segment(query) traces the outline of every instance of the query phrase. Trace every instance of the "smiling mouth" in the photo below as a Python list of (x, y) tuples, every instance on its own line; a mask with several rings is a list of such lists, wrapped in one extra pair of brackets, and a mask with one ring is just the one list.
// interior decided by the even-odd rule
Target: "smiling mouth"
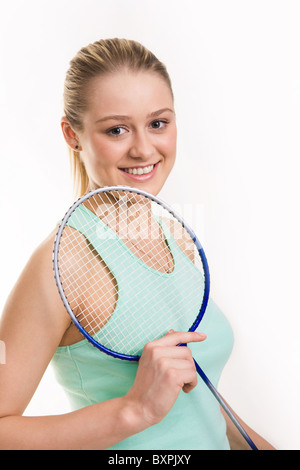
[(119, 169), (126, 173), (133, 175), (144, 175), (148, 174), (152, 172), (154, 168), (157, 164), (154, 164), (150, 165), (142, 167), (141, 167), (121, 168)]

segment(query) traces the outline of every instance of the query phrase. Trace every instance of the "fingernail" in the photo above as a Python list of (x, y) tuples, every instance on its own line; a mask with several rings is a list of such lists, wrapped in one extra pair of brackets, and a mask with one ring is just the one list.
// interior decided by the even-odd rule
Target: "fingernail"
[(205, 339), (207, 337), (205, 333), (201, 333), (197, 332), (197, 334), (200, 338)]

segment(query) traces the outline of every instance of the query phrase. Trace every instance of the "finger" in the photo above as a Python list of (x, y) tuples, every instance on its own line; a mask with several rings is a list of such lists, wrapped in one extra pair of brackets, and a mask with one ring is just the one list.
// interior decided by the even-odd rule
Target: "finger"
[(196, 387), (198, 383), (198, 376), (196, 372), (195, 368), (194, 368), (190, 366), (188, 368), (186, 361), (181, 361), (176, 364), (176, 368), (178, 372), (180, 375), (182, 381), (181, 386), (182, 390), (186, 393), (188, 393)]
[(182, 388), (183, 392), (188, 394), (189, 393), (196, 387), (198, 382), (197, 381), (197, 377), (194, 382), (186, 383)]
[(158, 344), (162, 346), (175, 346), (179, 344), (185, 344), (193, 342), (198, 342), (202, 341), (206, 339), (206, 335), (204, 333), (194, 332), (175, 332), (174, 330), (170, 330), (167, 334), (155, 342)]
[[(193, 360), (188, 360), (185, 358), (171, 357), (167, 357), (165, 356), (160, 358), (157, 362), (157, 371), (159, 371), (159, 376), (164, 377), (169, 384), (173, 386), (176, 385), (181, 388), (186, 386), (191, 389), (197, 384), (198, 377), (195, 365)], [(181, 349), (175, 347), (174, 349)]]

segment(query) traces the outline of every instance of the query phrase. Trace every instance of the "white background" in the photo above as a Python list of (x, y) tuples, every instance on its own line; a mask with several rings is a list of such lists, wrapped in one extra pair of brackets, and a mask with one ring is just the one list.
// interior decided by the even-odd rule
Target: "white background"
[[(31, 253), (68, 208), (72, 200), (67, 151), (61, 133), (59, 123), (62, 112), (62, 87), (69, 61), (81, 47), (100, 38), (119, 36), (136, 39), (151, 49), (166, 63), (173, 81), (179, 133), (178, 159), (176, 168), (161, 196), (171, 204), (200, 207), (202, 216), (196, 222), (209, 261), (212, 280), (212, 294), (231, 322), (235, 335), (234, 351), (221, 379), (220, 391), (240, 416), (279, 449), (300, 449), (299, 368), (300, 363), (299, 266), (299, 207), (300, 41), (300, 2), (288, 0), (158, 0), (145, 1), (55, 0), (9, 0), (0, 5), (0, 134), (1, 285), (0, 304), (1, 308), (18, 275)], [(64, 396), (56, 384), (49, 369), (28, 409), (27, 414), (63, 413), (68, 407)]]

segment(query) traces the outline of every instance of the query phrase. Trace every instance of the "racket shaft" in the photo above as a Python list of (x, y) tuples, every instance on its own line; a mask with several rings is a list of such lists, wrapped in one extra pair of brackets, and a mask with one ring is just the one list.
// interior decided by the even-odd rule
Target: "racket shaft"
[(249, 436), (239, 422), (235, 417), (219, 393), (210, 381), (196, 361), (194, 360), (195, 365), (198, 373), (213, 394), (217, 400), (229, 417), (233, 423), (239, 431), (250, 446), (252, 450), (258, 450), (257, 448)]

